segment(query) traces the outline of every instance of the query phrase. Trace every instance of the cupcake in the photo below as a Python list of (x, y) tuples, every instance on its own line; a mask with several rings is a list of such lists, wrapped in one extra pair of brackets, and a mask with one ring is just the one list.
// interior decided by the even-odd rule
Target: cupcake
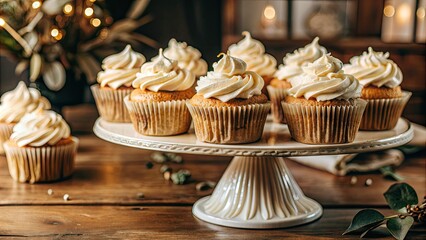
[(317, 60), (302, 67), (304, 73), (298, 77), (290, 79), (293, 88), (289, 89), (289, 94), (282, 103), (285, 117), (287, 121), (288, 127), (291, 135), (296, 141), (309, 144), (319, 144), (346, 143), (353, 142), (356, 134), (358, 130), (362, 115), (367, 101), (360, 99), (362, 86), (356, 78), (351, 75), (345, 74), (342, 69), (343, 65), (341, 61), (333, 57), (329, 54), (326, 54)]
[(402, 72), (395, 62), (389, 59), (389, 53), (376, 52), (369, 46), (368, 52), (364, 52), (361, 56), (355, 56), (350, 60), (350, 64), (347, 64), (343, 67), (345, 72), (354, 76), (359, 80), (363, 87), (361, 98), (367, 101), (367, 105), (360, 126), (360, 130), (388, 130), (395, 127), (411, 95), (411, 92), (402, 91), (400, 85), (403, 79)]
[(91, 88), (99, 113), (104, 120), (111, 122), (120, 122), (125, 123), (130, 122), (130, 116), (124, 104), (124, 97), (130, 94), (133, 89), (132, 87), (132, 83), (136, 78), (136, 73), (139, 72), (141, 66), (146, 61), (145, 57), (141, 54), (133, 51), (130, 45), (127, 45), (123, 51), (117, 54), (112, 55), (104, 59), (102, 63), (103, 71), (99, 72), (97, 76), (97, 82), (100, 84), (93, 85)]
[(1, 98), (0, 111), (0, 154), (4, 153), (3, 147), (3, 143), (8, 140), (11, 134), (12, 134), (12, 130), (15, 124), (20, 121), (23, 116), (27, 113), (31, 112), (39, 108), (46, 109), (50, 109), (51, 106), (49, 102), (45, 97), (41, 96), (40, 92), (36, 89), (32, 88), (27, 88), (24, 82), (19, 82), (16, 88), (9, 92), (4, 93)]
[(191, 98), (195, 93), (194, 87), (195, 81), (195, 75), (188, 70), (179, 68), (177, 61), (166, 58), (163, 53), (163, 49), (159, 49), (159, 56), (155, 58), (150, 62), (145, 63), (141, 68), (132, 84), (135, 89), (125, 98), (125, 102), (130, 115), (131, 120), (136, 131), (143, 135), (158, 136), (176, 135), (187, 132), (191, 123), (191, 117), (185, 104), (186, 100)]
[(4, 145), (7, 160), (10, 174), (15, 181), (32, 183), (53, 181), (62, 179), (68, 177), (73, 173), (74, 165), (74, 158), (77, 150), (78, 140), (70, 135), (70, 128), (60, 115), (52, 111), (39, 108), (35, 111), (27, 114), (14, 126), (12, 134), (10, 138)]
[(273, 78), (276, 70), (277, 65), (277, 61), (274, 57), (270, 55), (265, 53), (265, 49), (263, 44), (259, 41), (252, 38), (250, 33), (245, 30), (242, 34), (245, 36), (244, 39), (237, 43), (230, 46), (229, 51), (231, 56), (236, 57), (243, 60), (247, 65), (247, 71), (252, 71), (257, 73), (262, 76), (265, 83), (265, 87), (261, 90), (267, 95), (266, 87)]
[(271, 102), (271, 110), (273, 117), (274, 122), (281, 123), (285, 123), (281, 102), (287, 94), (287, 90), (291, 88), (290, 79), (291, 79), (300, 75), (303, 74), (302, 66), (304, 66), (309, 63), (312, 63), (323, 55), (327, 53), (326, 49), (318, 44), (319, 39), (317, 36), (311, 43), (307, 45), (303, 48), (299, 48), (292, 53), (287, 53), (283, 60), (283, 64), (279, 66), (278, 70), (275, 72), (274, 77), (271, 81), (267, 88)]
[(201, 77), (196, 88), (197, 94), (188, 101), (187, 105), (193, 119), (196, 136), (198, 140), (209, 143), (230, 144), (234, 144), (254, 142), (260, 139), (270, 107), (267, 97), (261, 91), (264, 85), (264, 81), (260, 75), (251, 71), (247, 71), (247, 64), (242, 60), (223, 53), (217, 57), (223, 56), (218, 62), (213, 64), (214, 71), (208, 72), (207, 76)]
[(187, 43), (183, 42), (178, 42), (174, 39), (171, 39), (168, 44), (168, 48), (164, 49), (164, 56), (170, 59), (178, 61), (178, 66), (182, 69), (186, 69), (192, 72), (197, 77), (205, 75), (207, 72), (207, 65), (206, 61), (202, 59), (200, 51), (192, 47), (187, 45)]

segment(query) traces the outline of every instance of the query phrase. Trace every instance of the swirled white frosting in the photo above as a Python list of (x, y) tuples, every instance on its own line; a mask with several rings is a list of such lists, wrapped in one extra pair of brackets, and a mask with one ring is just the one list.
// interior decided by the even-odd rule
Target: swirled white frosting
[(283, 60), (283, 64), (279, 66), (279, 68), (275, 74), (275, 77), (281, 80), (289, 79), (299, 75), (303, 73), (302, 66), (304, 66), (308, 63), (312, 63), (323, 55), (327, 53), (327, 50), (323, 47), (319, 45), (319, 39), (317, 36), (311, 43), (302, 48), (297, 49), (292, 53), (287, 53)]
[(168, 48), (164, 49), (164, 55), (168, 58), (177, 61), (180, 68), (190, 70), (194, 75), (199, 76), (205, 75), (207, 71), (207, 62), (201, 58), (201, 54), (200, 51), (191, 46), (188, 46), (186, 42), (177, 42), (175, 39), (171, 39), (168, 44)]
[(54, 145), (62, 139), (70, 138), (70, 129), (68, 125), (60, 115), (52, 111), (48, 110), (43, 110), (39, 109), (39, 110), (27, 114), (23, 117), (19, 123), (14, 126), (12, 135), (11, 135), (10, 139), (16, 143), (20, 147), (26, 146), (39, 147), (46, 145)]
[(318, 101), (324, 101), (336, 99), (346, 99), (344, 100), (359, 98), (361, 95), (362, 86), (354, 76), (345, 73), (342, 69), (343, 63), (338, 59), (333, 57), (329, 54), (325, 54), (320, 58), (312, 63), (308, 63), (307, 66), (302, 67), (304, 73), (298, 77), (292, 78), (290, 81), (293, 87), (289, 91), (292, 96), (297, 97), (303, 97), (306, 99), (314, 98)]
[(220, 100), (223, 102), (228, 102), (229, 100), (238, 98), (247, 99), (255, 95), (260, 95), (264, 84), (264, 82), (261, 76), (255, 72), (251, 71), (246, 71), (247, 65), (243, 60), (233, 57), (227, 54), (219, 54), (223, 56), (219, 61), (213, 64), (214, 71), (207, 72), (207, 76), (201, 77), (196, 88), (198, 94), (202, 95), (205, 98), (215, 98)]
[(393, 88), (400, 85), (403, 79), (402, 73), (399, 67), (393, 61), (389, 59), (389, 53), (375, 52), (370, 46), (367, 52), (363, 52), (362, 56), (355, 56), (350, 59), (350, 64), (346, 64), (343, 69), (346, 73), (351, 74), (357, 78), (363, 86), (373, 85), (377, 87), (385, 86), (391, 88)]
[(145, 90), (145, 89), (156, 92), (161, 91), (182, 91), (186, 90), (190, 88), (194, 85), (195, 81), (195, 75), (188, 70), (179, 68), (177, 61), (169, 59), (164, 56), (162, 48), (159, 51), (159, 56), (155, 58), (150, 62), (143, 64), (140, 71), (136, 74), (136, 78), (132, 84), (134, 88), (139, 88)]
[(101, 87), (109, 86), (114, 89), (124, 86), (130, 87), (132, 83), (136, 78), (136, 74), (140, 69), (142, 65), (146, 60), (143, 55), (132, 50), (131, 46), (127, 45), (123, 51), (117, 54), (111, 55), (104, 59), (102, 63), (102, 68), (105, 70), (98, 73), (97, 80)]
[(273, 76), (276, 70), (277, 65), (277, 61), (274, 57), (270, 55), (265, 53), (265, 49), (263, 44), (259, 41), (252, 38), (250, 33), (245, 31), (243, 34), (245, 36), (244, 39), (237, 43), (230, 46), (229, 51), (232, 56), (239, 58), (246, 62), (247, 66), (247, 70), (256, 72), (262, 76)]
[(45, 97), (41, 96), (40, 92), (36, 89), (32, 88), (27, 88), (24, 82), (19, 82), (17, 86), (14, 90), (4, 93), (1, 98), (0, 111), (0, 122), (7, 123), (15, 123), (19, 121), (25, 114), (33, 111), (39, 108), (44, 109), (50, 109), (51, 107), (50, 103)]

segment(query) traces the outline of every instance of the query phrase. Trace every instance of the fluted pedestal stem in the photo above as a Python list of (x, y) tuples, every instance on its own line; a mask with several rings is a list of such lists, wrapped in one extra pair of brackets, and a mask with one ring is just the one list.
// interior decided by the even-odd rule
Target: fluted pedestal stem
[(276, 228), (294, 226), (312, 221), (320, 217), (322, 213), (322, 207), (315, 201), (306, 197), (290, 173), (285, 163), (283, 158), (267, 157), (234, 157), (215, 189), (212, 195), (201, 199), (194, 204), (193, 211), (194, 215), (204, 221), (223, 226), (242, 228)]

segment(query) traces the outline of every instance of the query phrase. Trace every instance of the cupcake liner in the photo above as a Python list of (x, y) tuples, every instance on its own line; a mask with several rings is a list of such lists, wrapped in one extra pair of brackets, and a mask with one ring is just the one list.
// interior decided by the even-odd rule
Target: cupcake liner
[(282, 101), (283, 101), (288, 94), (288, 89), (280, 88), (276, 88), (272, 86), (268, 85), (267, 88), (269, 94), (269, 98), (271, 102), (271, 112), (273, 117), (273, 121), (277, 123), (281, 123), (285, 124), (286, 123), (281, 102)]
[(3, 144), (7, 141), (8, 141), (13, 131), (13, 127), (16, 125), (12, 123), (0, 123), (0, 154), (4, 154)]
[(346, 143), (353, 142), (359, 127), (364, 110), (366, 105), (366, 101), (357, 98), (352, 106), (308, 106), (297, 103), (297, 104), (282, 102), (284, 112), (291, 136), (298, 142), (309, 144), (315, 144)]
[(91, 86), (91, 88), (96, 104), (98, 110), (101, 117), (107, 121), (112, 122), (125, 123), (129, 123), (131, 122), (129, 114), (126, 108), (123, 100), (125, 96), (129, 95), (132, 91), (132, 89), (116, 89), (118, 90), (110, 89), (104, 89), (100, 88), (98, 84)]
[(168, 136), (181, 134), (187, 132), (191, 124), (191, 116), (185, 104), (186, 100), (177, 100), (157, 102), (136, 102), (130, 101), (128, 95), (124, 100), (130, 115), (131, 120), (136, 131), (143, 135), (158, 136)]
[(4, 148), (6, 155), (10, 176), (16, 181), (33, 183), (54, 181), (63, 179), (72, 175), (74, 168), (74, 161), (77, 150), (78, 143), (78, 139), (73, 137), (71, 143), (55, 146), (31, 147), (19, 147), (13, 144), (9, 141), (4, 144)]
[(195, 106), (188, 102), (187, 103), (188, 108), (193, 118), (195, 131), (197, 139), (203, 142), (225, 144), (235, 144), (255, 142), (261, 138), (267, 115), (270, 109), (270, 103), (260, 104), (252, 104), (244, 106), (226, 107), (205, 107)]
[(360, 130), (386, 130), (393, 129), (396, 125), (398, 120), (401, 116), (405, 106), (410, 98), (412, 94), (411, 92), (403, 91), (403, 96), (399, 98), (383, 99), (363, 99), (367, 101), (367, 105), (362, 118), (360, 126)]

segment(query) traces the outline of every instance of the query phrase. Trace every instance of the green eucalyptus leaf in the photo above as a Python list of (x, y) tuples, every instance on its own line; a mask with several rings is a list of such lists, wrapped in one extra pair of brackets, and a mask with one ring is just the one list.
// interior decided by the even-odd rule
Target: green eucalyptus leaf
[(357, 231), (365, 230), (375, 225), (380, 225), (379, 223), (383, 222), (385, 219), (384, 215), (377, 211), (372, 209), (366, 209), (359, 211), (354, 217), (350, 225), (347, 230), (343, 233), (343, 235)]
[(396, 173), (394, 171), (391, 166), (384, 166), (379, 169), (383, 176), (389, 178), (390, 178), (396, 181), (403, 181), (404, 179), (403, 177)]
[(408, 216), (403, 219), (402, 219), (398, 217), (389, 219), (386, 225), (389, 231), (395, 238), (399, 240), (403, 240), (414, 222), (414, 219), (410, 216)]
[(391, 209), (398, 211), (400, 211), (408, 205), (414, 205), (418, 203), (418, 199), (416, 191), (409, 185), (405, 183), (396, 183), (391, 186), (384, 194), (384, 196), (387, 202)]

